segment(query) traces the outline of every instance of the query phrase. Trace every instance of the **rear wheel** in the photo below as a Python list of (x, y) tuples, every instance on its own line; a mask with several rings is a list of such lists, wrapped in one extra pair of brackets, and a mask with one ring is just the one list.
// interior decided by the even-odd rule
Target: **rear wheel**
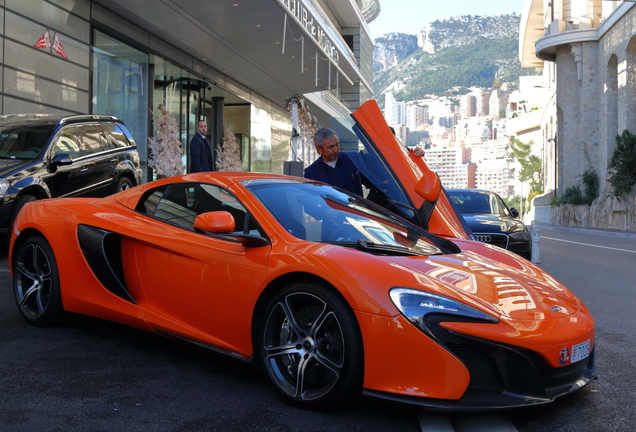
[(19, 246), (14, 255), (13, 263), (14, 275), (14, 293), (17, 305), (23, 317), (30, 323), (37, 326), (48, 326), (58, 324), (64, 320), (66, 314), (62, 304), (58, 270), (54, 254), (49, 244), (43, 237), (38, 235), (28, 239)]
[(312, 281), (300, 281), (289, 285), (274, 296), (266, 306), (257, 329), (258, 354), (270, 378), (282, 394), (296, 404), (306, 408), (323, 409), (345, 402), (359, 394), (362, 388), (364, 363), (361, 333), (355, 316), (347, 303), (330, 288)]
[(116, 185), (114, 193), (122, 192), (123, 191), (129, 189), (133, 186), (132, 182), (129, 178), (125, 177), (121, 177), (118, 181)]

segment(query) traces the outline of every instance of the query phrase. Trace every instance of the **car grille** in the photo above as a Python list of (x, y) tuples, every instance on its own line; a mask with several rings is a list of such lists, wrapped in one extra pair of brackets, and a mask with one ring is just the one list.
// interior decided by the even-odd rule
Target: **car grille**
[(508, 235), (504, 234), (482, 233), (473, 233), (475, 240), (486, 243), (494, 245), (502, 248), (507, 249), (508, 245), (509, 239)]
[(550, 395), (550, 389), (556, 389), (566, 386), (570, 386), (583, 376), (588, 368), (593, 370), (593, 352), (587, 361), (581, 361), (564, 367), (554, 368), (548, 365), (538, 353), (517, 347), (497, 343), (455, 333), (442, 328), (439, 324), (443, 322), (478, 322), (477, 320), (441, 314), (431, 314), (426, 317), (426, 325), (438, 341), (442, 345), (463, 362), (470, 374), (470, 381), (467, 392), (484, 393), (498, 393), (505, 392), (534, 397), (545, 397)]

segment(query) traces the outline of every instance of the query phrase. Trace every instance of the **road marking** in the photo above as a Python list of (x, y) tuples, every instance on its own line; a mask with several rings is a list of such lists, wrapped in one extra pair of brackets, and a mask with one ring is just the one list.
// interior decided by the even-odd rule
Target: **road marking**
[[(517, 430), (507, 417), (501, 414), (481, 413), (443, 413), (431, 412), (420, 410), (418, 416), (422, 432), (517, 432)], [(449, 416), (452, 416), (452, 421)]]
[(428, 412), (419, 410), (418, 417), (420, 424), (422, 432), (452, 432), (454, 431), (447, 414), (445, 413)]
[(548, 237), (541, 236), (541, 238), (557, 241), (564, 242), (581, 245), (599, 248), (607, 249), (617, 251), (633, 253), (636, 253), (636, 251), (609, 247), (601, 246), (599, 245), (589, 244), (578, 242)]

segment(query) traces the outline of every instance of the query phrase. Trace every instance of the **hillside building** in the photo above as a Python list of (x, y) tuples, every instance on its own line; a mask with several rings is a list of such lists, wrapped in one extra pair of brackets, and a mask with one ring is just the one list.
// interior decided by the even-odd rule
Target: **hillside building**
[(501, 118), (506, 117), (506, 110), (508, 102), (510, 96), (510, 92), (494, 89), (491, 93), (489, 100), (489, 114), (495, 118)]
[(475, 116), (485, 116), (489, 115), (490, 111), (489, 106), (490, 95), (490, 91), (481, 88), (479, 89), (474, 89), (471, 93), (475, 98)]
[(471, 94), (468, 94), (460, 96), (459, 113), (461, 119), (468, 119), (476, 116), (476, 102), (477, 100), (475, 96)]
[(428, 123), (429, 119), (427, 106), (421, 106), (414, 102), (406, 102), (406, 114), (405, 125), (409, 127), (411, 130), (415, 130), (419, 128)]
[(438, 174), (443, 186), (448, 189), (456, 189), (475, 188), (476, 183), (475, 180), (476, 164), (471, 163), (471, 156), (470, 149), (462, 147), (454, 147), (450, 148), (433, 148), (425, 150), (425, 155), (426, 161), (429, 167)]
[(386, 121), (389, 125), (396, 126), (406, 126), (406, 102), (398, 102), (395, 98), (392, 92), (387, 92), (385, 96), (385, 105), (384, 116)]

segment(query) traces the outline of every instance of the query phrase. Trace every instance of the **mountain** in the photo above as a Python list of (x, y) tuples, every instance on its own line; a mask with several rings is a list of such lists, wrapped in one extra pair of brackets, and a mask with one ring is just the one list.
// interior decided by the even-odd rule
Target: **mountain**
[(518, 59), (518, 35), (521, 15), (511, 15), (479, 16), (458, 16), (429, 23), (422, 28), (417, 36), (400, 33), (390, 33), (374, 40), (374, 90), (376, 100), (383, 101), (386, 91), (392, 91), (397, 100), (413, 100), (422, 98), (429, 94), (442, 94), (457, 86), (469, 87), (474, 86), (490, 87), (496, 79), (506, 82), (517, 82), (520, 75), (527, 75), (528, 71), (523, 70)]

